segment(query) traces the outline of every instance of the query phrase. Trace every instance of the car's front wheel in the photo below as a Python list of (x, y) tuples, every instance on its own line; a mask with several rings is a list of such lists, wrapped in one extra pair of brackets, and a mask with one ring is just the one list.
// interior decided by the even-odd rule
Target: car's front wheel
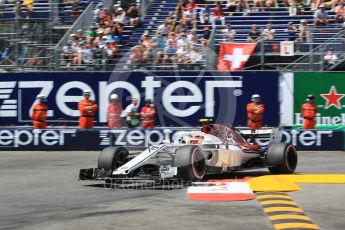
[(99, 157), (98, 162), (98, 168), (108, 170), (113, 170), (121, 166), (127, 162), (127, 158), (129, 153), (127, 149), (123, 147), (108, 147), (104, 149), (103, 149)]
[(201, 149), (201, 148), (195, 145), (188, 145), (186, 146), (182, 146), (177, 149), (173, 160), (173, 166), (178, 167), (178, 176), (182, 179), (186, 181), (199, 181), (204, 177), (206, 170), (206, 162), (204, 154)]

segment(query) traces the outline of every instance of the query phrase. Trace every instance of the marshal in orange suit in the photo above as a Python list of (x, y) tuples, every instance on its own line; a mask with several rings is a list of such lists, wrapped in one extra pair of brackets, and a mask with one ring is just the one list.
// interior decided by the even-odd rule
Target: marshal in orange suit
[(43, 94), (40, 94), (35, 98), (39, 101), (34, 105), (33, 109), (31, 118), (32, 118), (33, 127), (36, 129), (43, 129), (47, 127), (47, 123), (46, 123), (48, 107), (47, 108), (45, 97)]
[(79, 122), (79, 127), (82, 129), (94, 128), (94, 115), (96, 111), (98, 106), (97, 105), (94, 101), (90, 100), (91, 92), (88, 90), (84, 90), (83, 93), (84, 99), (78, 102), (78, 109), (80, 113)]
[(316, 124), (315, 118), (317, 113), (317, 108), (313, 102), (314, 98), (314, 97), (311, 93), (306, 99), (307, 102), (306, 103), (302, 105), (301, 112), (303, 116), (304, 119), (303, 126), (304, 129), (314, 129)]
[(264, 110), (264, 106), (261, 102), (261, 100), (260, 95), (256, 94), (253, 94), (251, 100), (252, 102), (247, 104), (247, 113), (248, 123), (248, 127), (252, 129), (258, 129), (262, 127), (262, 123)]

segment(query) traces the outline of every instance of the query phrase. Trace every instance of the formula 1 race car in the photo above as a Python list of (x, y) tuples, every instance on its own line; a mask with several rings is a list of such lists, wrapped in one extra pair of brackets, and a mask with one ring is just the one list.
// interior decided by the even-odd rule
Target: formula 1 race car
[(98, 168), (94, 169), (81, 169), (79, 176), (80, 180), (93, 179), (103, 180), (111, 178), (113, 180), (143, 178), (153, 180), (170, 180), (201, 181), (206, 174), (218, 174), (257, 168), (268, 167), (269, 171), (274, 174), (293, 174), (297, 165), (297, 153), (293, 145), (279, 142), (282, 140), (271, 133), (271, 139), (267, 147), (260, 146), (247, 141), (246, 138), (250, 137), (255, 138), (260, 135), (260, 130), (252, 131), (246, 133), (224, 125), (216, 124), (203, 124), (200, 131), (182, 131), (177, 133), (177, 137), (174, 142), (166, 141), (162, 144), (149, 146), (146, 150), (136, 155), (131, 153), (124, 147), (106, 147), (101, 153), (98, 160)]

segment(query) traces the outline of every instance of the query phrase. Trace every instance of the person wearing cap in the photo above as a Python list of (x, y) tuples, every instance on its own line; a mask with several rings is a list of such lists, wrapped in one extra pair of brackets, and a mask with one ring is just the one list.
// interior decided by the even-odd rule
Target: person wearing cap
[(80, 100), (78, 104), (78, 109), (80, 113), (79, 122), (79, 127), (82, 129), (86, 129), (93, 128), (94, 126), (94, 115), (98, 107), (96, 103), (92, 100), (90, 99), (91, 95), (91, 91), (87, 89), (84, 89), (83, 92), (84, 99)]
[(46, 123), (48, 108), (46, 103), (46, 99), (45, 95), (41, 94), (40, 94), (36, 96), (37, 102), (33, 107), (32, 114), (31, 116), (34, 129), (43, 129), (47, 127), (47, 123)]
[(142, 128), (154, 128), (155, 126), (155, 119), (156, 111), (155, 107), (152, 103), (152, 101), (150, 98), (146, 98), (143, 106), (140, 113), (140, 116), (142, 120)]
[(316, 119), (317, 111), (317, 107), (314, 103), (314, 95), (310, 94), (309, 94), (306, 99), (306, 103), (303, 104), (301, 108), (301, 112), (303, 116), (304, 119), (303, 124), (303, 128), (306, 129), (314, 129), (316, 124), (315, 117)]
[(108, 106), (107, 110), (108, 120), (108, 127), (111, 128), (122, 128), (121, 121), (122, 105), (120, 101), (119, 100), (119, 96), (116, 94), (111, 94), (110, 97)]
[(259, 94), (253, 94), (251, 98), (251, 103), (248, 103), (247, 106), (247, 113), (248, 123), (248, 127), (252, 129), (258, 129), (262, 127), (262, 123), (264, 110), (264, 106), (261, 102), (261, 98)]
[(327, 26), (328, 24), (328, 14), (326, 10), (325, 11), (325, 7), (322, 3), (319, 7), (319, 9), (315, 12), (313, 18), (314, 16), (314, 25), (323, 25)]
[(132, 98), (132, 103), (126, 107), (125, 112), (126, 110), (126, 120), (128, 128), (135, 128), (139, 126), (140, 120), (139, 119), (140, 115), (138, 112), (139, 109), (138, 104), (138, 99), (136, 98)]

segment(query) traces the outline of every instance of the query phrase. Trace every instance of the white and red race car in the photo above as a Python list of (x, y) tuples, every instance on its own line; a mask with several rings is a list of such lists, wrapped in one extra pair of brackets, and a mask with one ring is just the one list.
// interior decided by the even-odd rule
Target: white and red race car
[(297, 165), (297, 153), (293, 145), (280, 142), (280, 138), (271, 134), (271, 139), (269, 144), (266, 148), (247, 141), (246, 138), (250, 137), (254, 139), (262, 133), (268, 133), (264, 130), (248, 131), (241, 131), (224, 125), (216, 124), (203, 124), (201, 131), (182, 131), (177, 133), (177, 137), (174, 142), (166, 141), (162, 144), (151, 146), (139, 154), (132, 154), (124, 147), (107, 147), (101, 153), (98, 160), (98, 167), (89, 169), (81, 169), (79, 176), (80, 180), (93, 179), (103, 180), (106, 179), (119, 180), (132, 178), (137, 179), (143, 178), (147, 179), (197, 181), (201, 181), (206, 174), (219, 174), (257, 168), (267, 167), (270, 172), (274, 174), (293, 174)]

